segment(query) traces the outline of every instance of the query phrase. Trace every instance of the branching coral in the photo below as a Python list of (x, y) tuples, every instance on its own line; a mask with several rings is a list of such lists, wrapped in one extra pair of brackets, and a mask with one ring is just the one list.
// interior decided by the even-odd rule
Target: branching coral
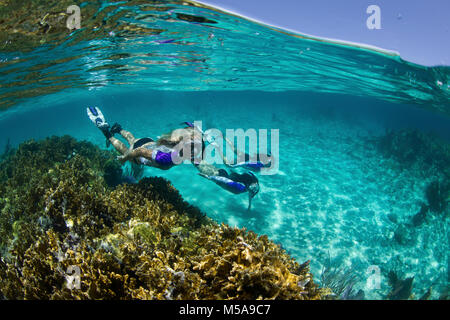
[[(120, 184), (113, 189), (105, 182), (105, 170), (113, 166), (114, 155), (83, 142), (78, 142), (68, 136), (60, 138), (53, 137), (40, 142), (31, 141), (23, 144), (1, 163), (0, 176), (1, 243), (3, 248), (0, 263), (0, 296), (10, 299), (320, 299), (325, 293), (314, 282), (307, 263), (300, 265), (266, 237), (245, 230), (217, 224), (206, 217), (201, 211), (185, 202), (175, 188), (163, 178), (145, 178), (136, 184)], [(68, 274), (75, 267), (79, 272), (79, 288), (68, 288)]]

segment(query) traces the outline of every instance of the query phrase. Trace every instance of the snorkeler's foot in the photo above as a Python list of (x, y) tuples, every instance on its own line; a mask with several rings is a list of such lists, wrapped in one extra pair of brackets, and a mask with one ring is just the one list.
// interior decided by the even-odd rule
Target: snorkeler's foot
[(102, 131), (102, 132), (106, 138), (108, 142), (107, 141), (107, 146), (109, 146), (108, 141), (109, 143), (109, 139), (113, 136), (110, 130), (110, 128), (108, 124), (107, 126), (103, 126), (98, 128)]
[(115, 124), (111, 127), (110, 132), (113, 135), (117, 133), (121, 133), (119, 132), (122, 131), (122, 128), (120, 124), (116, 123), (113, 123)]
[(87, 113), (91, 121), (100, 129), (107, 139), (108, 139), (113, 136), (112, 135), (110, 131), (110, 127), (108, 123), (106, 121), (100, 109), (96, 107), (88, 107), (87, 109)]

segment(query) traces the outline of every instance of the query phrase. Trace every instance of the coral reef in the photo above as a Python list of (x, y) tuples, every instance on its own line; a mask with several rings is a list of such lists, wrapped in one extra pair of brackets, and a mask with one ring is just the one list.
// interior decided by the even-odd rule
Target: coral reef
[(108, 160), (105, 165), (104, 173), (104, 177), (105, 181), (109, 186), (114, 187), (122, 183), (122, 174), (123, 176), (122, 166), (116, 161), (112, 160)]
[(12, 150), (11, 143), (10, 144), (10, 139), (8, 138), (5, 145), (4, 150), (2, 154), (0, 154), (0, 161), (1, 161), (7, 157), (8, 157)]
[[(196, 208), (183, 201), (179, 193), (168, 181), (158, 177), (145, 178), (134, 184), (106, 183), (112, 177), (118, 178), (118, 168), (113, 164), (115, 156), (112, 152), (101, 150), (89, 143), (79, 142), (68, 136), (48, 138), (40, 142), (29, 141), (22, 144), (0, 163), (0, 243), (1, 247), (0, 272), (0, 297), (7, 299), (322, 299), (328, 290), (319, 288), (314, 282), (307, 263), (299, 264), (265, 236), (259, 236), (252, 232), (215, 223)], [(79, 270), (79, 286), (72, 287), (71, 277), (73, 270)]]

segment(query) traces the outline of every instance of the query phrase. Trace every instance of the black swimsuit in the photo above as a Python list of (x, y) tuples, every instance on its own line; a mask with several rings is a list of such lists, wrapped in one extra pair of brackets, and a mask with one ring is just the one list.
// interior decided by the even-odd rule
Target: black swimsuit
[(140, 147), (145, 144), (150, 142), (154, 142), (154, 140), (150, 138), (141, 138), (134, 142), (133, 146), (133, 150)]

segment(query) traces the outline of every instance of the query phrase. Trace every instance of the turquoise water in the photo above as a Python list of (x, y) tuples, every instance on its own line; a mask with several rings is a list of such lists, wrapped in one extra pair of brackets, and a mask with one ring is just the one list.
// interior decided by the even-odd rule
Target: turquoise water
[[(86, 106), (99, 106), (110, 123), (117, 122), (138, 137), (156, 137), (175, 128), (183, 121), (202, 120), (204, 128), (279, 129), (279, 169), (276, 175), (259, 175), (261, 190), (247, 212), (247, 195), (232, 195), (200, 177), (192, 165), (181, 165), (167, 171), (145, 168), (144, 176), (158, 175), (168, 178), (187, 201), (200, 208), (215, 220), (266, 234), (301, 262), (311, 258), (311, 270), (320, 283), (321, 271), (329, 255), (345, 268), (351, 268), (358, 279), (355, 289), (364, 289), (366, 299), (384, 299), (389, 291), (387, 273), (394, 269), (404, 277), (414, 276), (413, 294), (419, 299), (432, 285), (432, 298), (437, 299), (449, 287), (449, 259), (448, 206), (443, 214), (430, 214), (425, 224), (413, 228), (408, 223), (427, 200), (425, 190), (435, 180), (448, 181), (448, 172), (422, 166), (420, 162), (410, 166), (380, 152), (376, 142), (390, 130), (412, 129), (442, 138), (442, 145), (450, 143), (449, 67), (424, 67), (406, 62), (393, 53), (304, 37), (211, 9), (190, 4), (162, 2), (149, 7), (136, 0), (98, 6), (97, 16), (115, 21), (114, 25), (92, 30), (81, 29), (61, 39), (50, 39), (38, 47), (0, 51), (0, 151), (8, 142), (15, 146), (28, 139), (68, 134), (106, 148), (104, 138), (86, 116)], [(371, 289), (367, 286), (370, 265), (380, 269), (380, 287)], [(406, 241), (399, 241), (399, 228), (407, 224)], [(131, 32), (137, 28), (147, 28), (145, 32)], [(148, 28), (161, 30), (156, 34)]]

